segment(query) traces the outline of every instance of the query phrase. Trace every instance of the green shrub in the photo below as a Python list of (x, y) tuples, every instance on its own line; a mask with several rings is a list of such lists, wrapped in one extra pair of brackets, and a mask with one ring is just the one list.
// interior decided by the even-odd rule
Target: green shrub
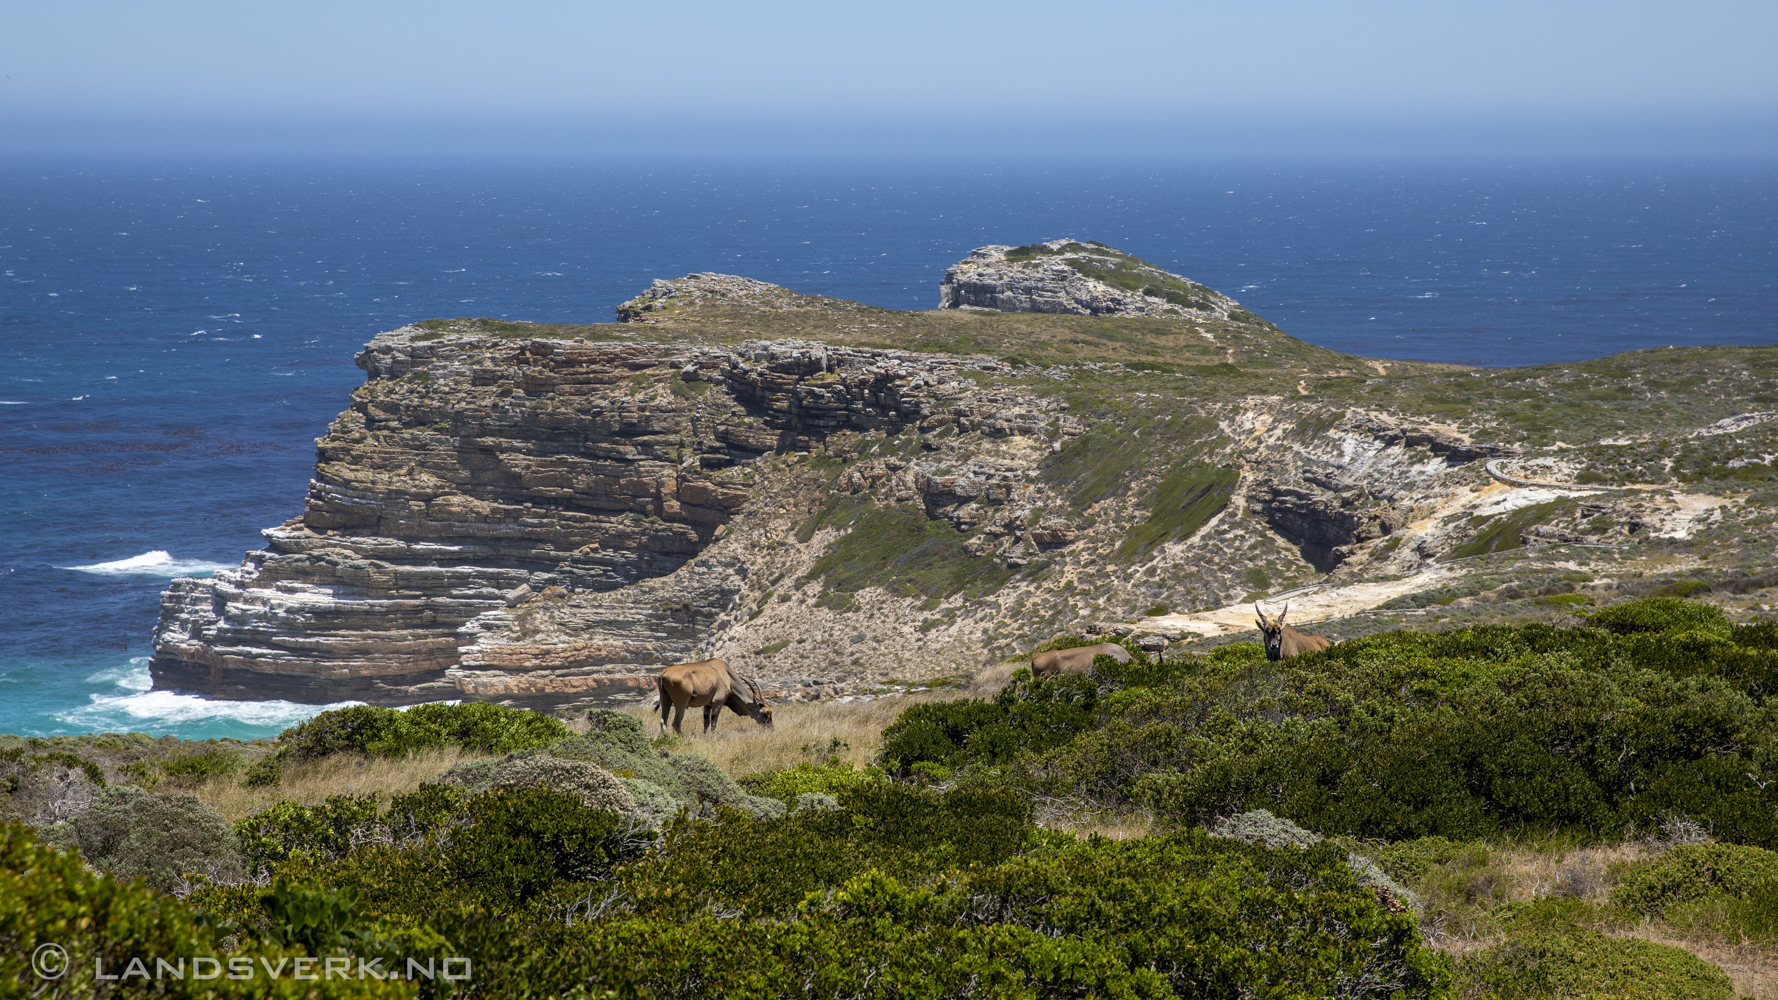
[[(1213, 837), (1231, 839), (1273, 847), (1307, 847), (1325, 840), (1321, 835), (1302, 828), (1265, 810), (1256, 810), (1222, 819), (1206, 826), (1207, 832)], [(1420, 911), (1421, 904), (1417, 894), (1398, 883), (1374, 861), (1357, 853), (1348, 853), (1346, 860), (1359, 882), (1372, 888), (1380, 897), (1406, 909)]]
[(658, 828), (689, 808), (688, 804), (652, 781), (640, 778), (621, 778), (621, 782), (635, 804), (633, 815), (647, 826)]
[(1528, 906), (1502, 907), (1498, 913), (1509, 934), (1504, 943), (1464, 955), (1457, 966), (1461, 995), (1516, 1000), (1541, 1000), (1548, 997), (1582, 996), (1599, 1000), (1665, 1000), (1682, 997), (1692, 1000), (1738, 1000), (1729, 978), (1718, 968), (1681, 949), (1633, 938), (1619, 938), (1577, 925), (1573, 915), (1586, 905), (1572, 900), (1545, 900)]
[(1460, 843), (1436, 836), (1391, 844), (1372, 851), (1378, 868), (1413, 893), (1418, 902), (1414, 909), (1425, 919), (1476, 918), (1503, 901), (1509, 880), (1487, 845), (1480, 843)]
[(604, 875), (620, 852), (610, 843), (620, 824), (616, 814), (586, 807), (578, 795), (537, 788), (501, 788), (468, 800), (466, 825), (453, 830), (442, 859), (447, 877), (481, 900), (496, 907), (517, 906), (541, 894), (557, 881), (583, 881)]
[(899, 878), (919, 878), (953, 868), (1000, 863), (1023, 848), (1032, 834), (1030, 801), (1024, 796), (1004, 789), (961, 788), (942, 793), (883, 781), (842, 789), (836, 797), (840, 809), (799, 811), (777, 819), (753, 820), (738, 811), (723, 810), (713, 822), (677, 821), (668, 827), (658, 848), (620, 872), (620, 885), (635, 897), (637, 913), (693, 917), (712, 897), (754, 916), (789, 915), (808, 893), (831, 888), (873, 867)]
[(234, 831), (215, 808), (191, 795), (148, 792), (131, 786), (109, 788), (91, 807), (71, 821), (74, 842), (95, 866), (124, 880), (140, 878), (162, 893), (179, 888), (183, 875), (198, 873), (217, 880), (239, 879), (243, 873), (242, 855)]
[(1766, 882), (1753, 887), (1743, 895), (1734, 896), (1718, 893), (1690, 905), (1675, 907), (1666, 914), (1667, 921), (1680, 925), (1693, 924), (1714, 925), (1727, 930), (1730, 937), (1743, 935), (1756, 941), (1770, 942), (1778, 938), (1778, 883)]
[(1215, 648), (1207, 654), (1206, 658), (1211, 664), (1222, 665), (1245, 663), (1256, 664), (1266, 659), (1264, 644), (1257, 642), (1228, 643)]
[(1732, 626), (1719, 608), (1675, 597), (1659, 597), (1608, 606), (1585, 616), (1591, 624), (1620, 635), (1644, 632), (1668, 633), (1693, 631), (1726, 637), (1732, 632)]
[(1097, 683), (1084, 675), (1064, 675), (1048, 679), (1032, 679), (1027, 671), (1019, 671), (995, 701), (957, 701), (924, 703), (906, 709), (884, 733), (880, 758), (886, 766), (902, 768), (925, 762), (952, 768), (970, 762), (993, 764), (1009, 762), (1019, 751), (1039, 752), (1064, 745), (1092, 726), (1098, 695)]
[(1753, 847), (1709, 843), (1674, 847), (1649, 862), (1634, 866), (1624, 873), (1610, 894), (1612, 903), (1646, 915), (1660, 916), (1676, 906), (1701, 900), (1714, 892), (1745, 899), (1757, 890), (1778, 884), (1778, 853)]
[(217, 747), (208, 747), (202, 750), (169, 758), (160, 762), (160, 770), (166, 777), (198, 781), (212, 777), (231, 774), (240, 769), (242, 758), (239, 753)]
[(247, 768), (243, 778), (243, 785), (250, 788), (267, 787), (276, 785), (281, 781), (283, 761), (276, 752), (260, 758)]
[(832, 796), (842, 789), (883, 778), (882, 772), (875, 769), (856, 769), (848, 761), (824, 765), (807, 763), (788, 768), (744, 777), (738, 782), (753, 793), (790, 803), (805, 794), (818, 794)]
[(347, 853), (355, 843), (377, 839), (385, 830), (377, 795), (334, 795), (319, 805), (305, 806), (289, 801), (280, 801), (236, 824), (235, 830), (244, 855), (254, 870), (258, 871), (299, 851), (325, 859), (338, 858)]
[[(578, 794), (529, 787), (496, 789), (461, 801), (431, 825), (413, 818), (426, 810), (398, 800), (389, 815), (405, 809), (418, 834), (400, 842), (387, 835), (389, 828), (366, 823), (343, 853), (313, 850), (295, 834), (276, 844), (288, 850), (280, 857), (268, 851), (267, 871), (276, 878), (333, 890), (350, 888), (366, 911), (396, 916), (412, 924), (429, 925), (437, 915), (464, 906), (506, 913), (548, 893), (556, 884), (608, 877), (613, 864), (638, 852), (649, 840), (627, 834), (619, 815), (586, 806)], [(330, 834), (323, 830), (317, 839), (325, 845)], [(439, 802), (420, 804), (428, 809), (443, 804)], [(286, 829), (298, 829), (299, 823), (286, 823)]]
[(361, 705), (322, 713), (280, 734), (280, 755), (287, 761), (314, 760), (340, 753), (388, 757), (454, 746), (470, 753), (499, 754), (545, 745), (568, 734), (565, 725), (559, 720), (534, 712), (484, 703), (428, 703), (404, 711)]
[(452, 747), (479, 754), (500, 754), (545, 745), (568, 734), (562, 721), (530, 711), (483, 703), (427, 703), (402, 710), (363, 705), (324, 712), (280, 733), (278, 751), (255, 762), (245, 773), (243, 783), (249, 787), (268, 787), (279, 783), (285, 765), (343, 753), (375, 757), (391, 757)]
[[(0, 827), (0, 995), (86, 997), (114, 995), (209, 998), (324, 998), (412, 996), (409, 984), (338, 978), (298, 983), (288, 973), (281, 979), (230, 980), (225, 974), (205, 980), (164, 977), (158, 980), (127, 978), (116, 984), (98, 981), (95, 974), (128, 975), (131, 960), (145, 958), (149, 976), (156, 972), (155, 956), (179, 963), (199, 956), (219, 961), (218, 972), (236, 954), (275, 965), (289, 953), (270, 945), (256, 946), (249, 952), (235, 952), (224, 946), (228, 937), (192, 907), (142, 885), (87, 871), (79, 854), (38, 844), (27, 827), (10, 823)], [(58, 944), (67, 954), (66, 972), (57, 980), (42, 979), (31, 968), (39, 945)], [(195, 975), (196, 965), (181, 966)]]
[[(1278, 849), (1233, 840), (1214, 840), (1195, 830), (1135, 840), (1056, 843), (968, 879), (974, 911), (999, 920), (1115, 944), (1130, 965), (1163, 973), (1178, 996), (1290, 995), (1295, 996), (1364, 995), (1365, 983), (1382, 987), (1375, 995), (1439, 996), (1448, 981), (1446, 959), (1421, 945), (1411, 915), (1389, 912), (1345, 863), (1345, 853), (1330, 844)], [(1229, 950), (1202, 947), (1205, 941), (1242, 942)]]
[(1104, 801), (1130, 798), (1190, 824), (1261, 808), (1322, 833), (1399, 840), (1437, 835), (1461, 841), (1510, 834), (1558, 833), (1596, 840), (1655, 826), (1664, 815), (1688, 815), (1730, 841), (1778, 847), (1778, 786), (1754, 781), (1778, 749), (1778, 718), (1763, 696), (1778, 680), (1778, 656), (1765, 632), (1742, 626), (1721, 635), (1695, 629), (1613, 635), (1593, 628), (1481, 626), (1441, 633), (1392, 633), (1345, 642), (1321, 655), (1271, 664), (1236, 646), (1167, 663), (1161, 680), (1082, 700), (1072, 737), (1022, 740), (1024, 753), (970, 753), (975, 733), (1030, 711), (1017, 684), (1002, 694), (999, 704), (927, 708), (899, 719), (885, 750), (953, 768), (1018, 760), (1017, 773), (1053, 794), (1085, 795)]

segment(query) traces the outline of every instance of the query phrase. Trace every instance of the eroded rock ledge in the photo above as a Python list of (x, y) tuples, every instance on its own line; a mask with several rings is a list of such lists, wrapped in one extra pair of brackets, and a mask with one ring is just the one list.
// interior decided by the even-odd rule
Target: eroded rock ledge
[[(440, 334), (411, 327), (379, 335), (356, 360), (370, 378), (318, 442), (318, 462), (302, 517), (263, 532), (267, 545), (215, 579), (178, 579), (164, 594), (151, 667), (156, 687), (227, 698), (400, 703), (443, 698), (491, 699), (543, 705), (621, 695), (651, 684), (656, 665), (692, 658), (743, 587), (749, 563), (716, 542), (754, 494), (753, 461), (766, 453), (808, 451), (837, 433), (963, 430), (1003, 436), (1063, 433), (1057, 403), (979, 387), (957, 372), (998, 368), (992, 359), (838, 347), (796, 341), (748, 342), (735, 349)], [(954, 479), (906, 485), (933, 494), (933, 508), (960, 511), (983, 489)], [(573, 613), (536, 612), (572, 594)]]

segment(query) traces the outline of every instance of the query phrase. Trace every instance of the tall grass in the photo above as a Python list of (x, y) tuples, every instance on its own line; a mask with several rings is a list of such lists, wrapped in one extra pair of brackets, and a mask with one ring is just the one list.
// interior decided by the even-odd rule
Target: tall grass
[[(684, 736), (669, 739), (665, 746), (673, 752), (703, 755), (734, 778), (780, 769), (815, 760), (849, 761), (855, 767), (867, 767), (880, 747), (883, 730), (909, 705), (933, 699), (932, 695), (921, 694), (856, 702), (784, 703), (774, 706), (774, 727), (767, 729), (743, 717), (726, 712), (714, 733), (703, 735), (700, 709), (688, 709), (683, 725)], [(643, 705), (625, 710), (643, 721), (646, 733), (652, 736), (660, 729), (660, 714)]]
[(469, 755), (456, 748), (423, 751), (409, 756), (392, 758), (364, 758), (341, 754), (287, 767), (278, 785), (253, 788), (243, 786), (239, 775), (216, 775), (191, 788), (189, 792), (212, 805), (230, 822), (242, 820), (279, 801), (290, 801), (308, 805), (316, 804), (333, 795), (382, 793), (385, 797), (412, 791), (425, 782), (435, 781), (442, 772)]

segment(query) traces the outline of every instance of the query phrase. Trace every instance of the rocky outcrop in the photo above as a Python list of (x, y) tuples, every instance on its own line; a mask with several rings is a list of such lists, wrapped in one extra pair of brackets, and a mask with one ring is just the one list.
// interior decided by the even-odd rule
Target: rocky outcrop
[[(157, 687), (231, 698), (400, 703), (447, 696), (549, 704), (633, 692), (650, 682), (657, 665), (691, 658), (738, 595), (751, 567), (716, 543), (755, 492), (751, 465), (762, 454), (806, 452), (843, 435), (977, 431), (998, 438), (1061, 434), (1056, 405), (1004, 390), (985, 390), (957, 373), (1000, 368), (992, 359), (835, 347), (796, 341), (750, 342), (728, 349), (520, 337), (460, 337), (411, 327), (378, 336), (357, 359), (370, 377), (319, 442), (316, 472), (302, 517), (264, 532), (267, 546), (211, 580), (179, 579), (164, 593), (151, 668)], [(1013, 494), (965, 477), (911, 484), (937, 510), (967, 522), (971, 510)]]
[(975, 249), (969, 257), (948, 269), (940, 286), (940, 309), (989, 309), (1007, 312), (1065, 313), (1102, 316), (1226, 319), (1238, 304), (1220, 293), (1105, 245), (1064, 239), (1021, 247), (991, 246)]
[(812, 302), (812, 297), (800, 295), (784, 287), (755, 279), (712, 272), (691, 273), (680, 279), (654, 279), (649, 289), (618, 306), (615, 313), (619, 322), (651, 323), (664, 315), (694, 307), (713, 305), (737, 305), (766, 310), (797, 308)]

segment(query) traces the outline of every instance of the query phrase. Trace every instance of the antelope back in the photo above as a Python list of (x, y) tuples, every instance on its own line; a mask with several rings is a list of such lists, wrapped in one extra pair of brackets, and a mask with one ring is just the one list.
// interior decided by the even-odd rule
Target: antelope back
[(1281, 646), (1282, 656), (1288, 658), (1307, 652), (1326, 649), (1331, 644), (1325, 638), (1317, 635), (1299, 633), (1290, 626), (1286, 625), (1282, 627)]

